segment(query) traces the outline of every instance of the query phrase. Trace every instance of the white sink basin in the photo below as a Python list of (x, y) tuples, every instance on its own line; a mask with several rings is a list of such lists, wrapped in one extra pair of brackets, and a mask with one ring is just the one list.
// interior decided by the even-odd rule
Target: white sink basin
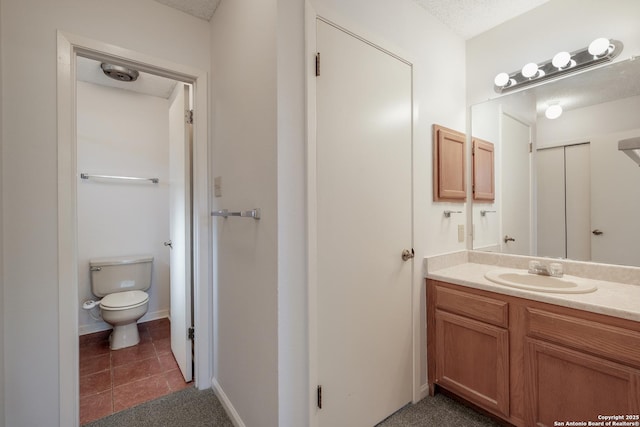
[(497, 269), (489, 271), (485, 274), (485, 278), (495, 283), (511, 287), (541, 292), (564, 293), (587, 293), (595, 291), (597, 287), (586, 280), (579, 277), (566, 275), (561, 278), (534, 274), (531, 274), (524, 270), (508, 269)]

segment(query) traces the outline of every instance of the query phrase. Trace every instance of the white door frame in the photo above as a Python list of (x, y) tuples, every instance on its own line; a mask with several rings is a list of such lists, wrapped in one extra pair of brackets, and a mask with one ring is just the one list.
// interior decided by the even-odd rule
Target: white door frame
[[(318, 427), (318, 414), (316, 388), (318, 384), (318, 354), (317, 263), (317, 176), (316, 136), (317, 126), (315, 61), (316, 47), (316, 19), (321, 19), (344, 30), (367, 43), (375, 46), (411, 65), (413, 77), (416, 72), (412, 55), (361, 28), (357, 23), (351, 22), (330, 9), (324, 9), (319, 12), (306, 0), (305, 5), (305, 51), (306, 111), (307, 139), (306, 143), (307, 235), (307, 311), (308, 341), (308, 380), (309, 414), (308, 427)], [(423, 287), (424, 280), (422, 270), (422, 258), (420, 254), (421, 244), (414, 234), (412, 243), (416, 253), (416, 258), (413, 263), (412, 280), (412, 325), (413, 347), (413, 403), (417, 402), (428, 395), (428, 384), (422, 384), (421, 373), (426, 373), (426, 349), (421, 349), (421, 343), (426, 341), (426, 327), (422, 320), (422, 307), (427, 307)], [(414, 96), (412, 110), (414, 115), (412, 119), (413, 137), (419, 124), (418, 113), (419, 109)], [(416, 144), (412, 140), (412, 182), (416, 180)], [(412, 184), (412, 218), (416, 218), (415, 188)], [(412, 222), (412, 231), (416, 227)]]
[(194, 322), (198, 338), (195, 343), (195, 384), (200, 389), (211, 387), (212, 373), (212, 312), (211, 265), (209, 258), (211, 251), (210, 225), (208, 149), (207, 75), (204, 71), (84, 37), (57, 31), (57, 89), (58, 213), (59, 361), (59, 400), (60, 413), (59, 426), (77, 426), (79, 422), (79, 391), (78, 292), (77, 251), (77, 188), (78, 174), (76, 170), (76, 58), (77, 54), (97, 60), (106, 60), (172, 79), (193, 84), (194, 88), (193, 209)]

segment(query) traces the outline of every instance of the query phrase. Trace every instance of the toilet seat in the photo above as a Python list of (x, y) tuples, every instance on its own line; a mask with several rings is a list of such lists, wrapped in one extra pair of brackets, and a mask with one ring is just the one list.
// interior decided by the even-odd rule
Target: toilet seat
[(118, 292), (107, 295), (100, 301), (100, 308), (103, 310), (112, 311), (129, 309), (141, 306), (147, 303), (149, 299), (149, 296), (146, 292), (138, 290), (134, 290), (130, 291)]

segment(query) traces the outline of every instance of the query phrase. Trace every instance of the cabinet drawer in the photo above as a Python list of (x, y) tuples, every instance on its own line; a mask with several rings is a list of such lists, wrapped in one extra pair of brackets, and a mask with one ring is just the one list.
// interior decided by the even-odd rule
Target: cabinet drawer
[(437, 286), (435, 288), (435, 302), (437, 308), (443, 310), (502, 327), (508, 327), (508, 303), (503, 301), (469, 293)]
[(527, 336), (552, 341), (594, 354), (599, 355), (636, 366), (640, 366), (640, 333), (635, 331), (571, 316), (554, 313), (532, 308), (527, 308)]

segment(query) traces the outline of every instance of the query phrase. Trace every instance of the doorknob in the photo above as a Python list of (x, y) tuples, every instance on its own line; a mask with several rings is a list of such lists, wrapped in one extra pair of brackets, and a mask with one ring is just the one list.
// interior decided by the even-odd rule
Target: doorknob
[(171, 248), (172, 250), (173, 246), (172, 248), (172, 242), (170, 239), (169, 241), (165, 241), (164, 244), (164, 246), (167, 246)]
[(602, 231), (598, 229), (594, 229), (591, 233), (597, 236), (601, 236), (600, 235), (604, 234), (603, 231)]
[(407, 261), (410, 259), (414, 258), (415, 254), (413, 248), (409, 251), (408, 249), (403, 250), (401, 256), (403, 261)]
[(505, 243), (505, 244), (509, 242), (510, 241), (515, 242), (515, 238), (511, 237), (507, 235), (505, 235), (504, 239), (503, 239)]

